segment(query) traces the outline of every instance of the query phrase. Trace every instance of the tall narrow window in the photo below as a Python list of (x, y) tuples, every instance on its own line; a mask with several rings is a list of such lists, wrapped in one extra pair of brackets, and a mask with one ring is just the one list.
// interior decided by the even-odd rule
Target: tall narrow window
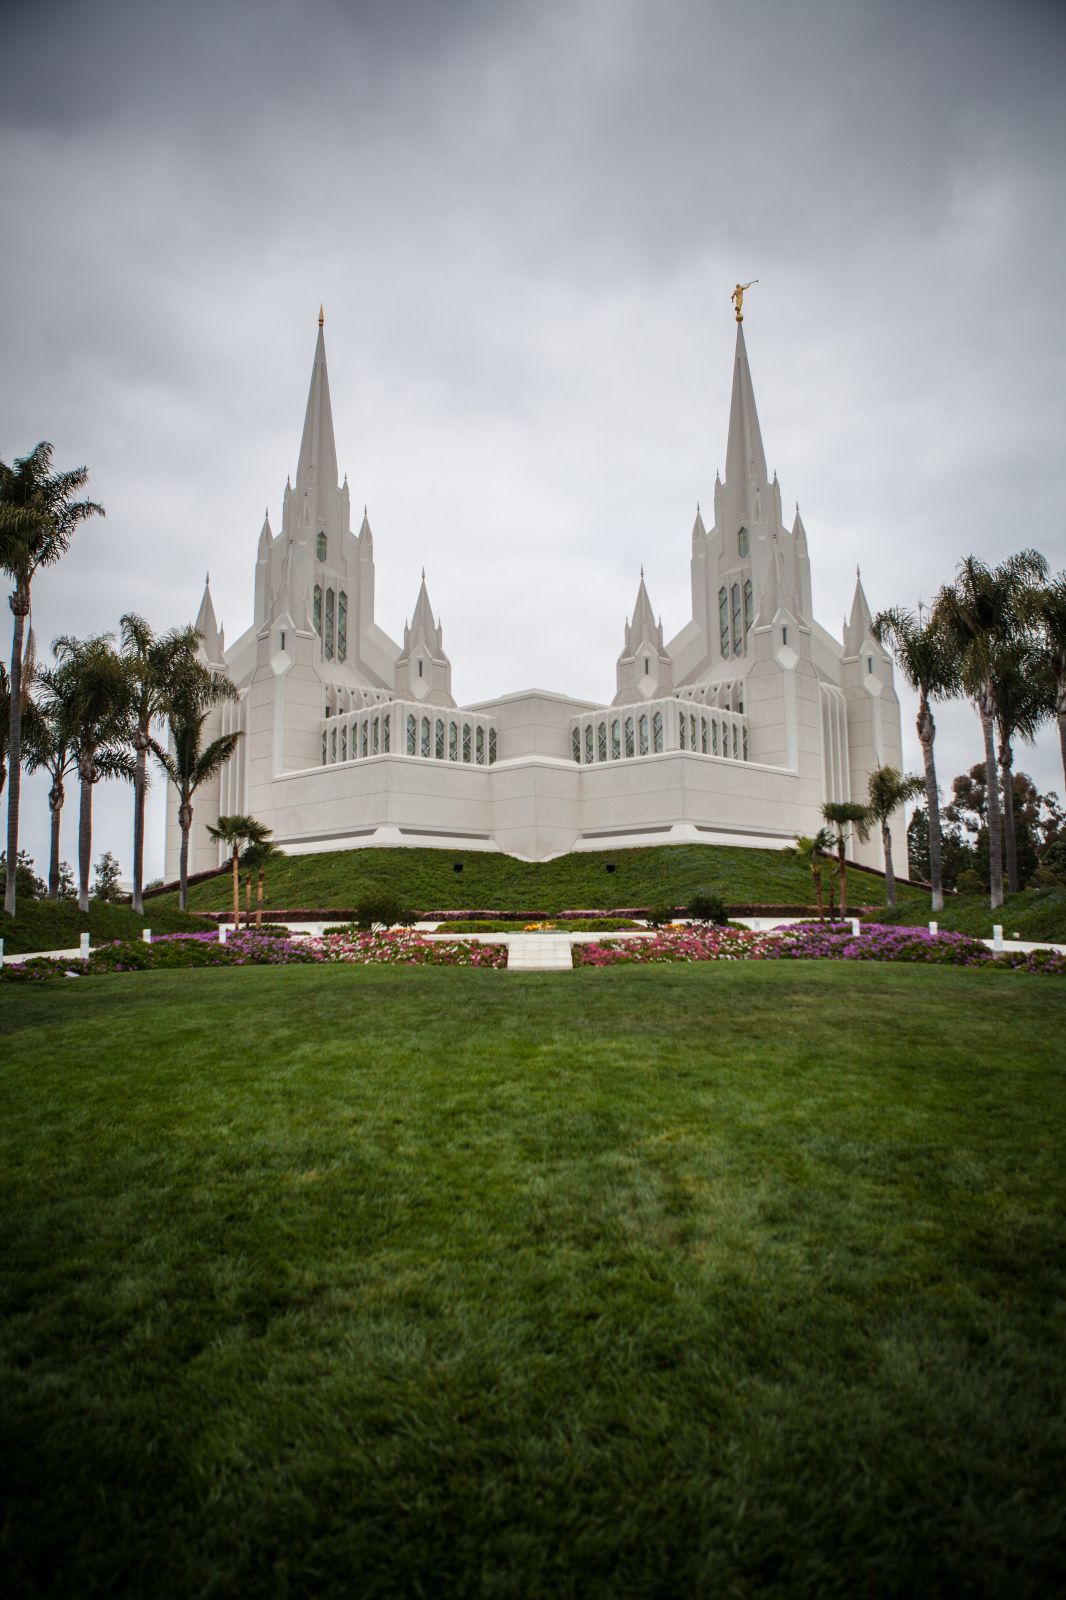
[(719, 589), (719, 615), (720, 647), (723, 657), (728, 657), (730, 653), (729, 636), (728, 596), (727, 590), (724, 586)]
[(592, 723), (585, 726), (584, 735), (584, 757), (586, 762), (591, 764), (594, 758), (594, 737)]
[(639, 719), (638, 729), (639, 731), (639, 755), (646, 756), (649, 752), (649, 720), (647, 714), (642, 714)]
[(753, 595), (752, 580), (746, 579), (743, 590), (744, 604), (744, 624), (745, 632), (751, 629), (753, 622)]
[(616, 760), (620, 758), (621, 750), (621, 744), (620, 740), (621, 728), (619, 719), (614, 719), (611, 724), (611, 759)]
[(327, 557), (327, 539), (323, 530), (318, 532), (316, 544), (317, 559), (320, 561), (325, 561)]
[(719, 754), (718, 719), (712, 718), (711, 726), (712, 744), (711, 753), (716, 756)]
[(423, 677), (423, 662), (421, 658), (418, 661), (418, 677), (421, 678)]
[(325, 622), (324, 637), (324, 652), (327, 659), (332, 659), (334, 651), (334, 619), (335, 597), (333, 589), (329, 587), (326, 591)]
[(328, 733), (324, 730), (322, 736), (321, 764), (327, 764), (328, 756)]
[(476, 729), (475, 744), (476, 764), (483, 765), (485, 760), (484, 728), (479, 724)]
[(347, 761), (347, 755), (348, 733), (347, 724), (342, 728), (341, 735), (340, 760), (343, 762)]
[(345, 661), (347, 650), (347, 608), (348, 604), (346, 592), (340, 591), (338, 598), (337, 621), (337, 638), (336, 651), (338, 660)]
[(738, 736), (736, 723), (732, 724), (732, 756), (734, 760), (738, 759)]
[(607, 732), (606, 723), (601, 721), (597, 727), (597, 759), (602, 762), (607, 760)]
[(367, 757), (369, 752), (368, 739), (368, 718), (363, 718), (360, 725), (360, 753), (363, 758)]
[(742, 731), (742, 760), (748, 761), (748, 733), (746, 724)]
[(458, 760), (458, 724), (452, 720), (449, 724), (449, 748), (448, 757), (450, 761), (455, 762)]
[(661, 753), (663, 750), (663, 719), (661, 711), (656, 711), (653, 716), (652, 724), (653, 740), (653, 753)]
[(489, 732), (489, 765), (494, 764), (497, 759), (497, 731), (495, 727), (490, 727)]
[(572, 729), (572, 753), (574, 761), (580, 763), (581, 755), (581, 747), (580, 730), (575, 725)]
[(374, 716), (372, 724), (372, 738), (371, 749), (373, 755), (378, 755), (380, 748), (380, 717)]
[(390, 725), (391, 721), (390, 714), (386, 713), (382, 719), (382, 743), (383, 753), (388, 754), (390, 751)]
[(644, 675), (646, 676), (650, 675), (650, 663), (649, 658), (645, 655), (644, 662)]
[(681, 712), (679, 718), (679, 745), (681, 750), (687, 749), (687, 720), (685, 714)]
[(445, 760), (445, 725), (443, 719), (437, 718), (435, 725), (435, 734), (434, 753), (437, 760)]
[(331, 761), (336, 763), (337, 757), (337, 740), (338, 736), (336, 726), (331, 730)]
[(462, 759), (464, 763), (470, 763), (471, 759), (471, 729), (469, 724), (464, 723), (462, 737)]
[(322, 590), (320, 585), (316, 584), (313, 590), (313, 626), (315, 631), (321, 635), (322, 625)]
[(632, 717), (626, 717), (624, 724), (624, 739), (625, 757), (630, 758), (634, 757), (634, 723)]
[(701, 753), (708, 754), (708, 721), (705, 716), (701, 718)]
[(416, 719), (413, 714), (409, 714), (407, 718), (406, 739), (406, 753), (410, 756), (416, 755), (416, 742), (417, 736), (416, 723)]
[(431, 749), (431, 735), (430, 722), (428, 718), (422, 717), (421, 724), (420, 753), (422, 758), (429, 758)]
[(732, 616), (732, 643), (734, 657), (743, 654), (744, 644), (741, 623), (741, 593), (739, 583), (734, 583), (731, 588)]
[(697, 748), (697, 724), (695, 714), (690, 714), (690, 748), (695, 752)]
[(738, 531), (738, 555), (745, 558), (749, 553), (749, 538), (748, 531), (743, 525)]

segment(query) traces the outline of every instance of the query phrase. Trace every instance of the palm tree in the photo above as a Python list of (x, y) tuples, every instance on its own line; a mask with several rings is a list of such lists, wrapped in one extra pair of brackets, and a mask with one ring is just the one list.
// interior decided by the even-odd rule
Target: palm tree
[(239, 866), (241, 854), (245, 847), (259, 844), (266, 840), (272, 830), (249, 816), (236, 814), (218, 817), (217, 826), (208, 825), (207, 831), (211, 838), (228, 846), (231, 852), (234, 910), (234, 930), (238, 930), (240, 923), (239, 894)]
[(916, 775), (904, 775), (890, 766), (884, 766), (869, 774), (867, 818), (869, 823), (877, 822), (880, 827), (885, 863), (885, 890), (887, 907), (895, 907), (895, 882), (890, 823), (891, 816), (907, 802), (917, 797), (925, 786), (924, 780)]
[(192, 627), (174, 629), (157, 638), (147, 622), (135, 613), (125, 613), (120, 620), (123, 654), (130, 680), (132, 725), (131, 735), (135, 756), (132, 909), (143, 912), (143, 868), (145, 801), (149, 781), (147, 758), (152, 745), (152, 732), (165, 715), (170, 684), (183, 662), (195, 656), (200, 637)]
[(80, 787), (79, 840), (79, 909), (88, 912), (91, 860), (93, 786), (103, 777), (122, 777), (132, 782), (135, 769), (130, 751), (129, 682), (122, 660), (113, 649), (109, 633), (81, 640), (63, 635), (52, 643), (58, 671), (70, 675), (70, 736), (76, 756)]
[(845, 848), (847, 833), (853, 828), (859, 839), (864, 842), (869, 836), (869, 817), (867, 808), (854, 802), (825, 802), (822, 808), (823, 819), (833, 828), (837, 853), (837, 872), (839, 880), (840, 915), (843, 919), (847, 913), (846, 883), (847, 879)]
[(796, 836), (794, 853), (800, 863), (810, 871), (815, 891), (819, 920), (824, 916), (822, 865), (822, 859), (829, 851), (832, 845), (832, 841), (829, 831), (823, 827), (813, 836)]
[(1031, 627), (1035, 608), (1034, 586), (1047, 576), (1047, 562), (1033, 549), (1017, 553), (993, 569), (971, 556), (959, 563), (955, 583), (940, 589), (934, 608), (934, 619), (944, 628), (951, 650), (958, 655), (961, 685), (973, 701), (980, 718), (984, 740), (990, 857), (990, 908), (997, 909), (1003, 902), (1003, 833), (994, 738), (996, 711), (996, 651)]
[(150, 749), (178, 792), (178, 819), (181, 836), (179, 864), (180, 908), (187, 910), (189, 839), (193, 817), (193, 797), (198, 789), (219, 771), (235, 750), (241, 736), (239, 731), (221, 735), (205, 746), (203, 742), (205, 723), (215, 707), (223, 701), (237, 699), (237, 690), (229, 678), (219, 673), (213, 673), (197, 658), (182, 662), (172, 679), (165, 707), (169, 728), (171, 749), (166, 749), (153, 738)]
[(242, 855), (242, 863), (249, 871), (249, 892), (252, 872), (257, 873), (256, 912), (256, 927), (261, 929), (264, 899), (265, 871), (269, 862), (282, 858), (285, 853), (269, 838), (264, 837), (247, 846)]
[(997, 757), (1000, 775), (1008, 892), (1014, 893), (1019, 889), (1014, 809), (1013, 740), (1018, 736), (1031, 745), (1041, 724), (1055, 712), (1056, 686), (1047, 654), (1039, 645), (1023, 638), (1009, 641), (997, 649), (995, 658), (996, 724), (999, 739)]
[(42, 440), (28, 456), (16, 460), (11, 467), (0, 460), (0, 568), (15, 581), (9, 600), (14, 619), (11, 659), (8, 746), (10, 777), (8, 799), (6, 912), (13, 917), (16, 909), (15, 871), (17, 867), (21, 765), (21, 731), (23, 708), (22, 675), (26, 619), (30, 611), (32, 581), (38, 570), (59, 560), (66, 553), (77, 527), (91, 516), (105, 514), (96, 502), (73, 499), (89, 478), (86, 467), (52, 473), (52, 445)]
[(1043, 648), (1049, 670), (1055, 685), (1055, 714), (1057, 719), (1064, 779), (1066, 785), (1066, 572), (1058, 574), (1036, 593), (1036, 612), (1043, 638)]
[(49, 802), (51, 826), (48, 898), (55, 901), (59, 896), (61, 868), (60, 855), (61, 814), (65, 800), (65, 778), (77, 770), (76, 731), (73, 711), (75, 684), (70, 665), (64, 668), (39, 670), (36, 674), (37, 699), (27, 707), (23, 728), (24, 761), (28, 771), (45, 770), (50, 776)]
[(932, 698), (949, 698), (958, 692), (958, 662), (951, 649), (949, 636), (936, 620), (923, 623), (910, 610), (894, 608), (879, 612), (871, 625), (878, 642), (888, 644), (904, 679), (919, 696), (916, 730), (922, 748), (929, 833), (930, 874), (933, 912), (943, 910), (942, 859), (942, 839), (938, 791), (933, 747), (936, 733), (935, 721), (929, 704)]

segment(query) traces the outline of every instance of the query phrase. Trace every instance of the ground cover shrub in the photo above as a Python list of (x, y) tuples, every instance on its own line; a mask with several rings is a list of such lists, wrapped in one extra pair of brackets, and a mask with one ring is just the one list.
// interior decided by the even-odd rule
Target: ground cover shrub
[(694, 921), (724, 926), (728, 920), (728, 913), (725, 904), (720, 896), (712, 890), (701, 889), (690, 898), (686, 907), (686, 915)]
[(381, 889), (363, 895), (357, 902), (352, 922), (357, 928), (368, 931), (376, 927), (387, 928), (398, 926), (410, 926), (416, 919), (416, 914), (398, 894), (388, 889)]
[(187, 915), (154, 902), (142, 914), (133, 912), (129, 906), (91, 899), (87, 913), (79, 911), (76, 901), (45, 899), (19, 902), (16, 917), (3, 919), (1, 934), (7, 954), (64, 949), (78, 946), (81, 934), (88, 931), (93, 943), (117, 939), (138, 940), (145, 925), (160, 933), (183, 931), (209, 931), (215, 924), (207, 917)]

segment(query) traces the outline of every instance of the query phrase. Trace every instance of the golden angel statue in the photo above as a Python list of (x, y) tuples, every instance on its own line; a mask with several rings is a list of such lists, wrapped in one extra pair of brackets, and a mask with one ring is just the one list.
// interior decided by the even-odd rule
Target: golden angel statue
[(739, 325), (743, 320), (743, 313), (742, 309), (744, 292), (760, 280), (752, 280), (746, 284), (737, 283), (730, 299), (734, 303), (736, 311), (736, 321)]

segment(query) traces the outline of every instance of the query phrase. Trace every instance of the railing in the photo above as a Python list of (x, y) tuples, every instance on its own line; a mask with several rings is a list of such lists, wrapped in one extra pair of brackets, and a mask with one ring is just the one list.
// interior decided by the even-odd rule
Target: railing
[(571, 743), (573, 759), (583, 766), (644, 757), (679, 750), (726, 760), (741, 761), (748, 760), (748, 737), (746, 717), (740, 713), (675, 698), (602, 709), (571, 718)]
[(323, 766), (387, 755), (404, 756), (463, 765), (488, 766), (497, 762), (498, 736), (494, 717), (446, 708), (394, 701), (355, 711), (343, 711), (323, 718), (321, 760)]

